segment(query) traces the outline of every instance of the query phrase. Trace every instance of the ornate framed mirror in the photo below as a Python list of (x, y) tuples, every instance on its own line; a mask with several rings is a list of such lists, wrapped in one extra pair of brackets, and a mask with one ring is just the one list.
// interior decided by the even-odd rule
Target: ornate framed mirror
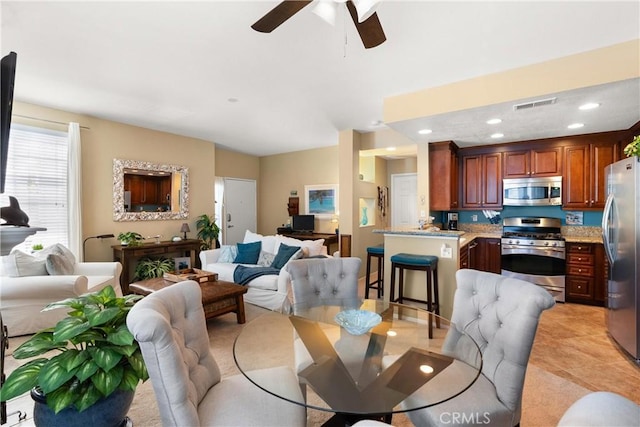
[(144, 161), (113, 159), (113, 216), (115, 221), (169, 220), (174, 219), (184, 219), (188, 217), (189, 187), (188, 168), (184, 166), (156, 164)]

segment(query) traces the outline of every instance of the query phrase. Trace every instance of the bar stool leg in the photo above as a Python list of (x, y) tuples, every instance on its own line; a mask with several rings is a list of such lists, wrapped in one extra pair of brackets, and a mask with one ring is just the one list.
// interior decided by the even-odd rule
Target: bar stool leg
[(399, 268), (400, 275), (399, 273), (399, 287), (398, 285), (399, 291), (399, 296), (398, 301), (401, 305), (402, 304), (404, 299), (403, 293), (404, 281), (404, 269), (401, 265)]
[(390, 282), (391, 280), (390, 287), (390, 302), (396, 302), (395, 295), (395, 276), (396, 268), (395, 263), (392, 263), (391, 267), (392, 269)]
[(382, 257), (378, 257), (378, 264), (377, 279), (377, 283), (378, 299), (380, 299), (383, 295), (383, 270), (384, 264), (383, 259)]
[[(432, 316), (433, 310), (432, 287), (431, 289), (432, 282), (431, 273), (432, 271), (430, 267), (427, 267), (425, 271), (426, 273), (427, 300), (427, 309), (429, 313), (428, 318), (429, 316), (428, 325), (428, 334), (430, 339), (433, 338), (433, 327)], [(436, 319), (437, 322), (437, 316)]]
[(366, 267), (365, 288), (365, 298), (369, 300), (370, 280), (370, 274), (371, 260), (371, 256), (368, 252), (367, 256)]
[(434, 311), (437, 316), (436, 319), (436, 327), (440, 329), (440, 316), (439, 318), (440, 313), (439, 300), (438, 277), (437, 264), (433, 269), (433, 282), (434, 304)]

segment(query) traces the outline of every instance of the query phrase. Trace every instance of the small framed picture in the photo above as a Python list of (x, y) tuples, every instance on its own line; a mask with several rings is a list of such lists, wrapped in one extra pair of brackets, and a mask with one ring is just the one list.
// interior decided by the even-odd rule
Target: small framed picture
[(567, 211), (565, 214), (565, 220), (567, 225), (583, 225), (583, 212), (579, 211)]
[(179, 257), (174, 259), (175, 267), (174, 267), (176, 272), (180, 272), (181, 270), (190, 269), (191, 267), (190, 263), (191, 261), (189, 257)]

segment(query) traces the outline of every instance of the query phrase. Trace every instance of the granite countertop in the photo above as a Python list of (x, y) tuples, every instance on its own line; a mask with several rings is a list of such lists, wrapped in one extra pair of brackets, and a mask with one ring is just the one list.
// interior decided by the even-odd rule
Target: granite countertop
[(466, 233), (464, 231), (442, 230), (435, 227), (431, 227), (426, 229), (412, 228), (390, 228), (379, 229), (375, 229), (371, 232), (381, 234), (404, 235), (422, 236), (427, 237), (442, 237), (457, 238)]

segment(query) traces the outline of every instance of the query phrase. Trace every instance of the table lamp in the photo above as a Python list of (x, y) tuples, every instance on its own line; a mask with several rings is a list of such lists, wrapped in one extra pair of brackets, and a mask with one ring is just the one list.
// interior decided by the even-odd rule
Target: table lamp
[(188, 223), (183, 223), (181, 227), (180, 232), (184, 233), (183, 235), (183, 239), (186, 240), (187, 238), (187, 232), (190, 232), (190, 229)]

